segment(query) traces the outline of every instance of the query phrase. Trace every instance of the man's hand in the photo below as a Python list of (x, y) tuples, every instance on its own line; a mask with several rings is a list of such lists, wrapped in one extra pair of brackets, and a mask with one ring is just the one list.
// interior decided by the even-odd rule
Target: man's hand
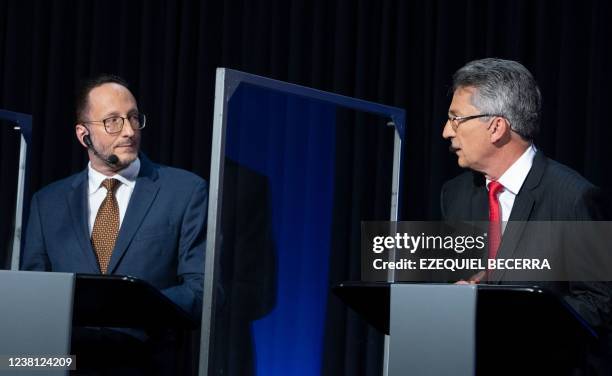
[(470, 285), (474, 284), (478, 284), (484, 277), (486, 273), (486, 271), (481, 271), (470, 277), (467, 281), (463, 280), (461, 280), (454, 283), (460, 285), (470, 284)]

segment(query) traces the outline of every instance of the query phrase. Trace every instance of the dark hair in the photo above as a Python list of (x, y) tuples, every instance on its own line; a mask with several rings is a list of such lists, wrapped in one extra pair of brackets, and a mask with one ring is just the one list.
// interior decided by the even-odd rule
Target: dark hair
[(537, 134), (539, 130), (539, 122), (541, 110), (541, 95), (537, 84), (531, 73), (521, 64), (515, 61), (492, 58), (470, 61), (453, 75), (453, 92), (461, 87), (467, 87), (471, 86), (477, 89), (472, 98), (472, 104), (484, 112), (502, 115), (508, 119), (513, 129), (526, 140), (532, 140)]
[(87, 110), (89, 93), (95, 88), (108, 83), (115, 83), (125, 87), (125, 88), (129, 90), (129, 85), (125, 80), (118, 76), (107, 74), (103, 74), (92, 78), (82, 80), (76, 92), (75, 105), (75, 115), (77, 123), (84, 121), (84, 115)]

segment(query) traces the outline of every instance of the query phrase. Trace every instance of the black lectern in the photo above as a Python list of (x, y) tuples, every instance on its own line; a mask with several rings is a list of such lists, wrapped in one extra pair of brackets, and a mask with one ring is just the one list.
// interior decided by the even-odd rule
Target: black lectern
[(128, 276), (76, 274), (75, 283), (73, 315), (73, 325), (78, 326), (122, 327), (152, 329), (159, 329), (163, 328), (192, 330), (198, 327), (197, 322), (187, 313), (171, 301), (158, 290), (149, 284), (136, 278)]
[[(197, 327), (197, 322), (158, 290), (147, 283), (132, 277), (114, 276), (84, 275), (68, 273), (20, 271), (0, 271), (0, 357), (54, 356), (63, 357), (72, 354), (71, 343), (77, 337), (79, 344), (86, 343), (88, 333), (95, 333), (95, 327), (126, 328), (120, 334), (133, 330), (159, 336), (154, 339), (166, 340), (164, 336), (169, 330), (178, 333), (175, 342), (180, 346), (171, 348), (177, 352), (177, 365), (184, 364), (185, 370), (189, 365), (181, 359), (188, 359), (189, 354), (181, 354), (181, 336), (188, 331)], [(122, 337), (132, 341), (118, 344), (111, 347), (101, 347), (101, 351), (93, 353), (92, 364), (96, 361), (107, 363), (116, 360), (116, 356), (105, 358), (102, 354), (112, 351), (131, 357), (132, 345), (138, 341), (124, 333)], [(89, 359), (77, 353), (76, 366), (78, 370), (86, 368)], [(46, 369), (42, 372), (46, 375), (67, 375), (67, 369)], [(40, 368), (20, 370), (19, 375), (41, 374)], [(163, 360), (168, 359), (166, 355), (158, 358)], [(124, 353), (119, 346), (125, 348)]]
[[(190, 374), (193, 355), (190, 345), (192, 330), (197, 328), (197, 323), (190, 315), (147, 282), (127, 276), (75, 274), (72, 326), (72, 352), (77, 356), (77, 367), (85, 371), (102, 371), (112, 374), (118, 370), (132, 374), (132, 372), (156, 372), (160, 374)], [(147, 338), (146, 343), (135, 340)]]
[(596, 334), (562, 298), (544, 289), (533, 286), (468, 285), (380, 283), (344, 283), (334, 288), (334, 292), (349, 306), (359, 313), (372, 325), (390, 336), (388, 365), (389, 375), (450, 375), (551, 374), (559, 375), (572, 374), (573, 370), (583, 364), (587, 345), (596, 339)]

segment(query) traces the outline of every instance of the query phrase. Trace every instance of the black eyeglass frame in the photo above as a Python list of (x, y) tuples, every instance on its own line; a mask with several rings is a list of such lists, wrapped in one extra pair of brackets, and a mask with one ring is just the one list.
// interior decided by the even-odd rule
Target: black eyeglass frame
[[(81, 124), (102, 123), (105, 129), (108, 134), (113, 134), (120, 133), (122, 130), (126, 120), (127, 120), (133, 130), (140, 130), (146, 127), (146, 115), (143, 113), (139, 113), (135, 115), (138, 121), (138, 127), (133, 127), (131, 119), (135, 116), (130, 114), (128, 117), (116, 116), (111, 116), (101, 120), (82, 121)], [(108, 129), (110, 128), (117, 127), (112, 125), (112, 123), (108, 124), (111, 120), (116, 121), (121, 118), (121, 124), (119, 125), (117, 130), (112, 131)]]
[(498, 114), (488, 114), (484, 113), (486, 114), (482, 114), (463, 116), (451, 116), (449, 115), (445, 125), (450, 122), (451, 126), (455, 132), (458, 129), (459, 125), (467, 121), (478, 118), (487, 117), (502, 117), (506, 118), (502, 115)]

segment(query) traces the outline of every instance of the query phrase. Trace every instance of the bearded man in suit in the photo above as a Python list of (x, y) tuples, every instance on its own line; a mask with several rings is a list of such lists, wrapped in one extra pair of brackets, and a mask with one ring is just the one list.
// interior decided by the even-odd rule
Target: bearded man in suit
[[(21, 265), (22, 270), (99, 274), (129, 275), (148, 282), (197, 320), (201, 315), (206, 226), (207, 185), (203, 179), (190, 172), (153, 163), (140, 151), (141, 131), (145, 126), (146, 120), (126, 82), (119, 77), (104, 75), (85, 82), (77, 94), (75, 135), (78, 141), (88, 153), (89, 166), (81, 172), (49, 185), (35, 194), (32, 199)], [(107, 352), (115, 350), (117, 356), (143, 342), (143, 349), (148, 348), (146, 335), (137, 331), (103, 330), (87, 335), (88, 346)], [(129, 374), (150, 374), (147, 363), (157, 357), (148, 356), (131, 371), (132, 364), (122, 364), (117, 367)], [(167, 348), (175, 346), (164, 339)], [(112, 361), (113, 356), (108, 356), (105, 361)]]

